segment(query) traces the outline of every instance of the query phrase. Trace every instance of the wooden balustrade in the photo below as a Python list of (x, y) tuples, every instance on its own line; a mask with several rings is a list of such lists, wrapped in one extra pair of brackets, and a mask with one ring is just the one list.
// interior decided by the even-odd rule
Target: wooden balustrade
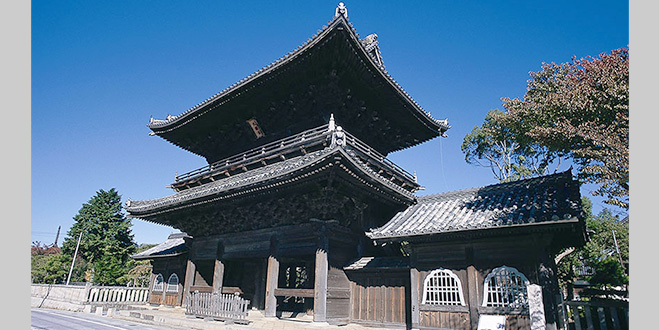
[(565, 309), (566, 323), (568, 329), (581, 330), (592, 330), (596, 329), (605, 330), (625, 330), (629, 329), (629, 308), (628, 303), (623, 301), (617, 302), (585, 301), (567, 301), (562, 303)]
[[(269, 161), (283, 157), (292, 152), (296, 152), (326, 143), (335, 132), (328, 130), (328, 124), (320, 126), (264, 145), (213, 163), (198, 169), (176, 176), (175, 181), (171, 186), (176, 189), (183, 189), (186, 182), (190, 183), (208, 179), (211, 177), (229, 173), (234, 170), (254, 166), (263, 166)], [(386, 173), (386, 178), (392, 181), (396, 180), (401, 181), (397, 184), (415, 181), (415, 177), (357, 138), (347, 132), (343, 131), (346, 144), (353, 150), (370, 166), (380, 173)]]
[(148, 288), (136, 287), (103, 286), (92, 286), (89, 290), (87, 301), (88, 303), (97, 304), (138, 304), (147, 303), (149, 293)]
[(220, 173), (233, 168), (237, 168), (250, 165), (272, 157), (278, 157), (283, 153), (323, 143), (327, 138), (331, 132), (328, 131), (328, 125), (326, 124), (277, 141), (272, 142), (259, 147), (254, 148), (242, 153), (226, 158), (203, 167), (183, 174), (177, 175), (175, 179), (175, 183), (181, 182), (202, 176), (214, 173)]
[(249, 301), (234, 294), (223, 294), (194, 291), (185, 297), (185, 302), (186, 314), (198, 317), (206, 317), (221, 320), (245, 320), (247, 317)]

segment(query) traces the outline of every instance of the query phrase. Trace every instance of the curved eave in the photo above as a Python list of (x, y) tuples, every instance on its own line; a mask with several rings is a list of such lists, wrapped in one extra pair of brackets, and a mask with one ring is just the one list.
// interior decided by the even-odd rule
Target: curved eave
[(586, 241), (585, 231), (583, 231), (583, 221), (575, 217), (573, 218), (535, 223), (518, 224), (499, 226), (492, 226), (463, 229), (455, 229), (443, 231), (434, 231), (430, 230), (426, 232), (409, 234), (401, 233), (380, 236), (371, 232), (365, 234), (373, 240), (380, 242), (401, 241), (412, 241), (417, 242), (447, 240), (456, 240), (475, 238), (500, 236), (503, 234), (520, 234), (536, 232), (572, 232), (574, 238), (577, 238), (576, 245), (583, 245)]
[(425, 111), (389, 74), (382, 65), (378, 64), (366, 51), (351, 23), (350, 24), (341, 14), (306, 42), (293, 51), (228, 87), (177, 116), (172, 116), (165, 120), (153, 120), (147, 125), (155, 134), (184, 149), (199, 155), (207, 157), (201, 153), (182, 146), (176, 140), (166, 137), (167, 133), (173, 131), (190, 123), (209, 111), (221, 109), (221, 105), (251, 88), (261, 79), (283, 68), (320, 43), (334, 31), (346, 31), (352, 46), (359, 51), (359, 55), (372, 72), (377, 72), (381, 79), (387, 83), (400, 98), (406, 106), (404, 106), (416, 120), (429, 130), (424, 138), (411, 145), (401, 146), (388, 151), (391, 152), (407, 148), (424, 142), (438, 136), (445, 136), (444, 132), (450, 128), (447, 121), (434, 119), (429, 112)]
[(166, 254), (157, 255), (141, 256), (132, 256), (130, 257), (134, 260), (144, 260), (155, 259), (168, 258), (180, 256), (188, 253), (188, 251), (183, 251), (181, 252), (172, 253)]
[[(414, 194), (380, 176), (366, 165), (361, 163), (348, 153), (340, 145), (315, 152), (318, 155), (312, 155), (311, 161), (305, 162), (299, 166), (293, 166), (271, 176), (266, 175), (255, 181), (243, 185), (235, 184), (235, 188), (222, 189), (222, 181), (204, 184), (167, 197), (144, 201), (131, 201), (131, 205), (125, 207), (130, 217), (152, 222), (159, 223), (156, 219), (158, 215), (207, 203), (217, 202), (273, 189), (277, 189), (333, 168), (338, 168), (342, 170), (366, 187), (390, 198), (403, 205), (411, 205), (415, 200)], [(245, 172), (240, 180), (249, 178), (250, 172)], [(336, 156), (340, 156), (344, 161), (336, 162)], [(213, 191), (214, 184), (218, 186), (218, 192)], [(264, 172), (268, 170), (266, 165)]]

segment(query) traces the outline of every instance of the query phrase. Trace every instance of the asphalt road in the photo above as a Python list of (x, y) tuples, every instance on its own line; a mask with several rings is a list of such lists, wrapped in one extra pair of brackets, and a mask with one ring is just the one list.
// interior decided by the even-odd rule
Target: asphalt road
[(127, 330), (171, 330), (176, 328), (162, 327), (156, 326), (105, 317), (99, 316), (92, 314), (71, 312), (58, 310), (31, 308), (31, 329), (40, 330)]

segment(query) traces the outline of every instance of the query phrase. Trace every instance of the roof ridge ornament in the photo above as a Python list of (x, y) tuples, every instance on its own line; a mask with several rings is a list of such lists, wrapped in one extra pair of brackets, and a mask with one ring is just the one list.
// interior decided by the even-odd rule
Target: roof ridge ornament
[(334, 147), (338, 146), (343, 147), (346, 145), (346, 135), (341, 126), (336, 126), (336, 129), (332, 132), (331, 139), (330, 147)]
[(367, 36), (363, 39), (360, 40), (366, 51), (376, 62), (376, 63), (380, 65), (384, 68), (384, 65), (382, 61), (382, 58), (379, 47), (379, 44), (377, 40), (378, 36), (375, 32)]
[(339, 2), (339, 3), (336, 9), (335, 8), (335, 13), (334, 18), (336, 18), (340, 15), (342, 15), (346, 20), (348, 19), (348, 15), (347, 8), (344, 4), (343, 2)]
[(336, 127), (334, 118), (333, 114), (334, 113), (330, 114), (330, 117), (328, 125), (328, 131), (334, 131)]

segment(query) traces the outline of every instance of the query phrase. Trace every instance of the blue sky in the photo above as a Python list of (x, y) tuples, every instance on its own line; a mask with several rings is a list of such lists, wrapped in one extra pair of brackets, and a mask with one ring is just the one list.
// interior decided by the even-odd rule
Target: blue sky
[[(206, 165), (203, 159), (149, 134), (146, 124), (151, 116), (160, 120), (169, 114), (177, 115), (301, 45), (332, 18), (338, 1), (36, 1), (32, 3), (31, 30), (31, 241), (53, 243), (58, 226), (62, 226), (60, 243), (73, 222), (72, 218), (97, 190), (116, 188), (124, 199), (152, 199), (173, 193), (165, 186), (172, 182), (176, 172), (181, 173)], [(530, 71), (538, 71), (542, 62), (567, 62), (574, 56), (596, 55), (629, 45), (629, 14), (627, 1), (580, 2), (576, 1), (345, 1), (350, 20), (362, 37), (377, 32), (383, 59), (389, 73), (423, 108), (439, 119), (448, 118), (451, 127), (446, 138), (435, 139), (410, 149), (391, 154), (389, 158), (410, 172), (416, 171), (425, 195), (497, 183), (489, 169), (467, 164), (459, 148), (463, 138), (476, 125), (480, 125), (488, 110), (502, 107), (500, 97), (523, 97)], [(176, 229), (133, 219), (133, 232), (138, 243), (159, 243)], [(595, 199), (595, 211), (604, 206)], [(581, 194), (588, 195), (589, 188), (585, 187)]]

